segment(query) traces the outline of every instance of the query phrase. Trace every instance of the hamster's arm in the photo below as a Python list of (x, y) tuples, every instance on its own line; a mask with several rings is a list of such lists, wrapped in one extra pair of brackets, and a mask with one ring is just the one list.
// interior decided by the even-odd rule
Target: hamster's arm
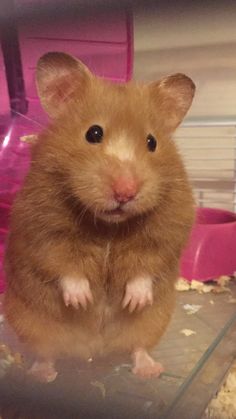
[(10, 235), (6, 252), (5, 265), (7, 277), (8, 287), (17, 294), (24, 295), (25, 299), (30, 300), (34, 294), (40, 295), (47, 288), (51, 292), (54, 287), (54, 292), (59, 291), (62, 295), (66, 306), (71, 305), (76, 309), (80, 304), (85, 310), (88, 304), (93, 302), (93, 296), (91, 291), (89, 278), (87, 274), (91, 272), (94, 264), (90, 253), (86, 251), (86, 246), (80, 247), (76, 246), (72, 237), (65, 237), (61, 240), (47, 236), (47, 240), (42, 243), (38, 241), (22, 241), (22, 237), (13, 230)]

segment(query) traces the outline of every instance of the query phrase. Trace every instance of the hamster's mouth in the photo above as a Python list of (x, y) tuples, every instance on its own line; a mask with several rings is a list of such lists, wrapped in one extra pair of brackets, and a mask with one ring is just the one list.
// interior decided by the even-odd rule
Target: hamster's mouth
[(117, 216), (124, 215), (125, 211), (124, 213), (124, 210), (120, 207), (117, 208), (112, 210), (108, 210), (104, 211), (105, 216), (106, 215), (113, 216)]
[(118, 222), (126, 220), (129, 216), (129, 215), (122, 206), (120, 206), (110, 210), (103, 210), (99, 215), (100, 218), (108, 222)]

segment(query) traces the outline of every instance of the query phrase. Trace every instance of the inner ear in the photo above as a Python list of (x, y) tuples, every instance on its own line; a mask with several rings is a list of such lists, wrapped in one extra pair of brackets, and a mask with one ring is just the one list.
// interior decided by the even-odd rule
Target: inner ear
[(184, 74), (174, 74), (159, 81), (151, 83), (149, 86), (150, 95), (156, 109), (156, 115), (160, 120), (163, 130), (171, 132), (174, 131), (181, 122), (189, 109), (192, 103), (195, 91), (195, 86), (192, 80)]
[(36, 73), (36, 83), (39, 97), (42, 105), (46, 112), (53, 118), (57, 117), (62, 113), (64, 108), (73, 97), (76, 90), (77, 94), (82, 94), (87, 82), (92, 76), (87, 67), (75, 58), (67, 54), (58, 52), (49, 52), (40, 58), (37, 64)]

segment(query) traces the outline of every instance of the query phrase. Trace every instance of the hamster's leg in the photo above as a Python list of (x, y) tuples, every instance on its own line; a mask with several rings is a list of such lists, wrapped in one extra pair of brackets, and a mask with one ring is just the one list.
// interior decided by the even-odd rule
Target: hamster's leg
[(81, 305), (86, 311), (88, 303), (93, 303), (93, 298), (89, 282), (86, 278), (71, 277), (63, 277), (60, 281), (60, 285), (62, 289), (63, 294), (63, 298), (66, 306), (72, 305), (77, 310)]
[(164, 370), (163, 366), (159, 363), (153, 360), (153, 359), (144, 348), (138, 348), (133, 352), (132, 356), (134, 365), (133, 366), (132, 372), (137, 375), (144, 378), (154, 377), (158, 377)]
[[(123, 302), (123, 308), (128, 307), (130, 313), (133, 313), (135, 311), (141, 311), (145, 306), (153, 304), (153, 281), (151, 276), (138, 276), (127, 283), (126, 287), (125, 296)], [(164, 370), (161, 364), (153, 360), (144, 347), (140, 347), (133, 351), (132, 355), (133, 361), (133, 367), (132, 372), (137, 375), (144, 378), (153, 377), (158, 377)]]
[(123, 300), (122, 307), (124, 308), (128, 307), (129, 312), (131, 313), (136, 310), (140, 311), (147, 305), (152, 305), (153, 301), (153, 289), (152, 278), (149, 276), (139, 276), (129, 281), (126, 286), (125, 296)]
[(50, 360), (43, 360), (41, 361), (35, 361), (34, 363), (28, 372), (28, 374), (32, 376), (38, 381), (43, 382), (48, 382), (46, 383), (53, 382), (56, 378), (58, 373), (57, 372), (54, 365), (54, 362)]

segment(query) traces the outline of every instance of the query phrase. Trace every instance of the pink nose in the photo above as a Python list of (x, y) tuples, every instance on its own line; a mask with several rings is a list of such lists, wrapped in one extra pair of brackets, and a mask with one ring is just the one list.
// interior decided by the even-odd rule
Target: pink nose
[(136, 196), (138, 189), (137, 181), (133, 178), (129, 177), (121, 176), (115, 180), (112, 187), (113, 189), (115, 199), (120, 203), (125, 203), (131, 200)]

